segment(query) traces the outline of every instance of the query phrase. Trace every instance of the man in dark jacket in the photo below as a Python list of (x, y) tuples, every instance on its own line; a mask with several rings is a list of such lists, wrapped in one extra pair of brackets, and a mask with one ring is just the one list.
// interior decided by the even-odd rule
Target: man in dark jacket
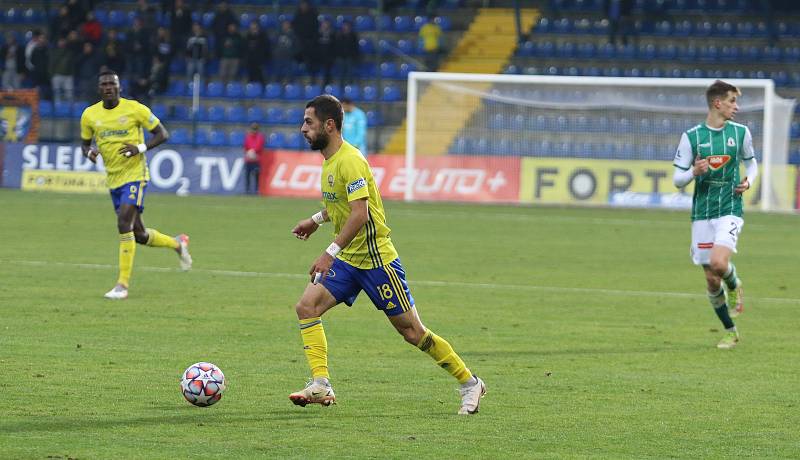
[(21, 75), (25, 70), (25, 54), (24, 47), (17, 42), (14, 32), (6, 32), (6, 42), (0, 48), (0, 68), (2, 68), (2, 89), (6, 90), (19, 89), (21, 86)]

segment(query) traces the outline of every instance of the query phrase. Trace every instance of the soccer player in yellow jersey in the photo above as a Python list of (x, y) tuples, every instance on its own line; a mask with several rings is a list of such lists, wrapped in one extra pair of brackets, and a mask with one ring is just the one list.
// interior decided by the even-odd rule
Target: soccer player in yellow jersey
[[(102, 156), (112, 201), (115, 209), (120, 240), (119, 251), (119, 275), (117, 283), (104, 297), (111, 299), (125, 299), (128, 295), (128, 289), (137, 243), (155, 247), (163, 247), (175, 250), (179, 257), (181, 269), (187, 270), (191, 269), (192, 260), (188, 250), (189, 237), (184, 234), (174, 237), (167, 236), (152, 228), (145, 228), (141, 216), (144, 209), (144, 197), (149, 174), (145, 152), (168, 140), (168, 133), (159, 120), (147, 107), (133, 100), (121, 98), (119, 78), (115, 72), (107, 70), (100, 73), (98, 80), (101, 101), (85, 109), (80, 120), (83, 154), (95, 163), (98, 155)], [(143, 128), (154, 134), (148, 143), (144, 142)], [(97, 147), (92, 146), (93, 139)]]
[(377, 308), (385, 313), (390, 322), (405, 340), (429, 355), (459, 382), (462, 401), (458, 414), (473, 414), (478, 412), (480, 400), (486, 391), (485, 383), (470, 371), (448, 342), (425, 327), (419, 317), (405, 278), (405, 273), (391, 239), (380, 194), (367, 161), (356, 148), (343, 140), (341, 132), (343, 110), (339, 101), (331, 95), (321, 95), (307, 103), (301, 131), (313, 150), (319, 150), (324, 158), (321, 181), (322, 197), (325, 208), (311, 217), (300, 221), (291, 232), (298, 238), (305, 241), (325, 222), (333, 222), (334, 241), (314, 262), (309, 272), (311, 279), (296, 306), (304, 349), (313, 378), (305, 388), (288, 396), (293, 403), (302, 406), (312, 403), (328, 406), (336, 400), (330, 383), (327, 360), (327, 342), (320, 317), (327, 311), (342, 302), (351, 306), (362, 289)]

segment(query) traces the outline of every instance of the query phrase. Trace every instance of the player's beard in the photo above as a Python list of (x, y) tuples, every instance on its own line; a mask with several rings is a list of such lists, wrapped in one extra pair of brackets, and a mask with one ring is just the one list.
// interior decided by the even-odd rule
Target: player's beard
[(310, 142), (310, 148), (313, 150), (322, 150), (326, 148), (330, 142), (330, 138), (328, 134), (324, 132), (320, 132), (314, 140)]

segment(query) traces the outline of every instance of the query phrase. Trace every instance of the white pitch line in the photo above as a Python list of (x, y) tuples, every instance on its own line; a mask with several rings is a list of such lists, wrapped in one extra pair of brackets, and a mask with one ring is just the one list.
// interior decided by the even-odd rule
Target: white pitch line
[[(550, 286), (491, 283), (426, 280), (409, 281), (409, 284), (422, 286), (509, 290), (534, 291), (565, 293), (598, 294), (616, 296), (635, 296), (683, 298), (706, 298), (706, 295), (701, 294), (655, 291), (631, 290)], [(193, 268), (192, 272), (235, 277), (250, 277), (307, 279), (308, 275), (304, 274), (212, 269)], [(117, 265), (103, 264), (73, 263), (24, 260), (8, 260), (0, 259), (2, 263), (32, 266), (51, 267), (52, 266), (102, 270), (117, 269)], [(800, 299), (792, 298), (748, 297), (754, 300), (781, 303), (800, 304)], [(137, 270), (153, 272), (181, 272), (176, 268), (145, 266), (136, 266)]]

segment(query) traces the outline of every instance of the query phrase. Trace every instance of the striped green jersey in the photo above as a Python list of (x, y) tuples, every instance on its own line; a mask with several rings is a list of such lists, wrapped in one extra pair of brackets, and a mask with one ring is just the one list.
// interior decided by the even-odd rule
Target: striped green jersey
[(741, 194), (735, 194), (734, 189), (741, 181), (739, 169), (740, 162), (752, 159), (754, 155), (751, 133), (746, 126), (728, 120), (723, 127), (718, 129), (708, 127), (705, 123), (694, 127), (683, 133), (674, 161), (673, 165), (686, 171), (692, 167), (696, 157), (707, 159), (709, 163), (709, 170), (705, 174), (695, 177), (695, 184), (691, 216), (692, 220), (706, 220), (728, 215), (743, 217), (743, 202)]

